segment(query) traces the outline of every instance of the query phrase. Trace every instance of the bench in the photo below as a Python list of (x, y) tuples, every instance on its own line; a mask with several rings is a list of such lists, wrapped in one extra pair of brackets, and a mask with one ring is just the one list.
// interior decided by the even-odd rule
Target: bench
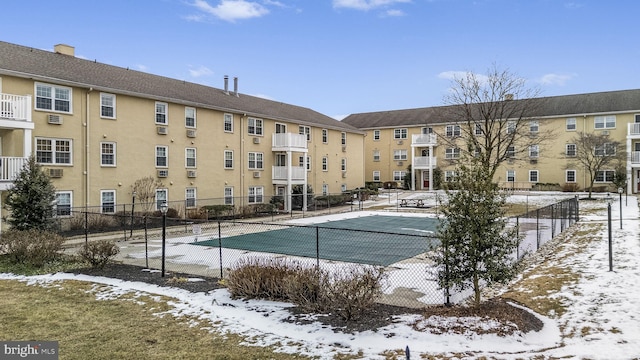
[(400, 206), (403, 207), (420, 207), (418, 208), (424, 207), (424, 203), (422, 199), (401, 199)]

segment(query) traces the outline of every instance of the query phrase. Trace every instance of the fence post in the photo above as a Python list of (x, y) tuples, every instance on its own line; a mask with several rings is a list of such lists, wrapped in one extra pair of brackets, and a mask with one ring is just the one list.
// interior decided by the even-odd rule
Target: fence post
[(539, 250), (540, 246), (540, 235), (539, 224), (540, 220), (539, 215), (539, 209), (536, 209), (536, 232), (537, 242), (537, 246), (536, 250)]
[(222, 252), (221, 233), (221, 223), (222, 222), (218, 221), (218, 231), (219, 249), (219, 253), (220, 273), (220, 280), (224, 279), (223, 278), (223, 265)]
[[(520, 239), (520, 235), (519, 220), (519, 216), (516, 216), (516, 231), (518, 235), (518, 239)], [(520, 260), (520, 256), (519, 251), (520, 240), (518, 240), (518, 243), (516, 247), (516, 259), (519, 260)]]
[(317, 269), (318, 271), (320, 266), (319, 263), (319, 258), (320, 260), (319, 251), (319, 226), (315, 226), (316, 230), (316, 263)]
[(88, 244), (88, 208), (85, 207), (84, 216), (85, 214), (84, 225), (85, 244)]
[(551, 219), (552, 227), (551, 232), (552, 230), (551, 237), (553, 239), (555, 235), (556, 219), (556, 212), (555, 210), (556, 204), (553, 204), (551, 208)]
[(145, 248), (145, 254), (146, 264), (146, 268), (149, 269), (148, 258), (148, 231), (147, 216), (146, 211), (143, 216), (144, 224), (144, 228)]

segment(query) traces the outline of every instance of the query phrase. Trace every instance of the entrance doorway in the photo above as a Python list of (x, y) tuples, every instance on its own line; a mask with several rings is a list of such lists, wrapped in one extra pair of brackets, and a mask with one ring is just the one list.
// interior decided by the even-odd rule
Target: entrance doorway
[(423, 184), (422, 189), (429, 189), (429, 170), (424, 170), (422, 173), (422, 180)]

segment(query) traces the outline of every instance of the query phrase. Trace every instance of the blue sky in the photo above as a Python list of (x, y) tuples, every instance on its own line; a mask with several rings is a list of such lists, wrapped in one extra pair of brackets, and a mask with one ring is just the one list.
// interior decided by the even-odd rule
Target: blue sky
[(638, 88), (640, 84), (640, 32), (637, 18), (640, 2), (633, 0), (210, 0), (57, 0), (3, 1), (0, 40), (47, 50), (60, 43), (74, 46), (78, 57), (221, 88), (224, 76), (239, 77), (239, 92), (314, 109), (335, 118), (355, 113), (442, 105), (453, 73), (469, 71), (484, 73), (495, 64), (528, 80), (528, 87), (536, 87), (546, 96)]

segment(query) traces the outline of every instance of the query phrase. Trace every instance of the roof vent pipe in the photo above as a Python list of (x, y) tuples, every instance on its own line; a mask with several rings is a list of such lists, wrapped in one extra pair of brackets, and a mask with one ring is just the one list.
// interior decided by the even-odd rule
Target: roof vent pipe
[(224, 77), (224, 93), (228, 95), (229, 95), (228, 86), (229, 77), (230, 76), (226, 75)]
[(237, 98), (239, 96), (238, 91), (238, 77), (234, 77), (234, 94)]

